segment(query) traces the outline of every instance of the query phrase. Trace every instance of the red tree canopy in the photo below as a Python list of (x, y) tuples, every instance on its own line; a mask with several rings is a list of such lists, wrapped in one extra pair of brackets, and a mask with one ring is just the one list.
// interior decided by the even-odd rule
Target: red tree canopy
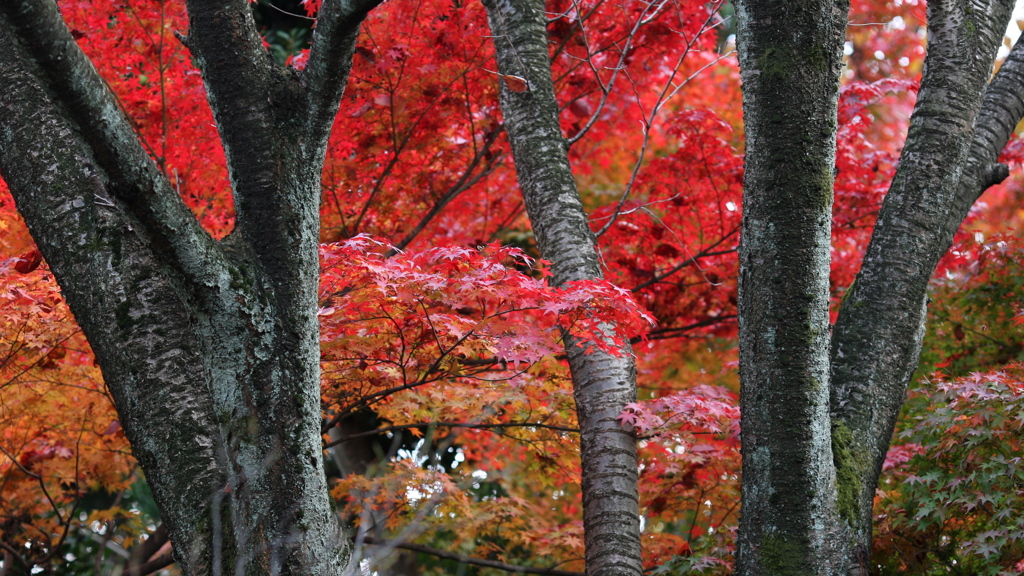
[[(549, 288), (524, 211), (498, 104), (499, 82), (515, 91), (522, 78), (498, 75), (483, 6), (456, 1), (390, 0), (374, 11), (362, 27), (348, 88), (336, 120), (323, 175), (320, 309), (325, 450), (365, 448), (373, 455), (364, 471), (330, 470), (338, 509), (368, 533), (510, 564), (583, 570), (576, 416), (560, 339), (568, 332), (597, 348), (630, 338), (636, 343), (641, 399), (619, 417), (640, 433), (644, 561), (650, 569), (728, 571), (739, 508), (735, 295), (744, 143), (731, 7), (720, 2), (552, 1), (548, 3), (550, 54), (572, 164), (598, 245), (607, 280)], [(123, 562), (115, 550), (132, 550), (159, 520), (88, 346), (0, 181), (0, 450), (0, 542), (62, 574)], [(75, 37), (119, 98), (145, 146), (207, 231), (221, 239), (233, 230), (233, 205), (223, 154), (201, 79), (175, 32), (188, 29), (182, 3), (159, 0), (60, 0), (61, 11)], [(836, 305), (851, 285), (900, 153), (924, 55), (922, 2), (854, 1), (839, 115), (831, 282)], [(989, 375), (961, 375), (937, 388), (948, 405), (923, 404), (929, 386), (916, 393), (916, 420), (905, 427), (879, 508), (885, 534), (948, 537), (943, 519), (956, 518), (957, 553), (997, 567), (1020, 561), (1022, 529), (994, 528), (978, 519), (1017, 506), (1012, 497), (940, 516), (920, 486), (940, 487), (956, 500), (955, 440), (975, 429), (1004, 461), (1019, 462), (1018, 418), (991, 423), (995, 412), (1020, 404), (1019, 367)], [(994, 258), (1018, 262), (1022, 253), (1010, 227), (1020, 220), (1018, 178), (988, 192), (940, 269), (936, 297), (944, 299), (926, 361), (983, 371), (1020, 358), (1019, 301), (1016, 282), (990, 267)], [(284, 66), (304, 67), (309, 30), (278, 28), (281, 19), (261, 2), (255, 8), (267, 28), (267, 51)], [(921, 545), (885, 544), (886, 561), (897, 570), (918, 569)], [(992, 314), (1003, 320), (996, 352), (982, 339), (973, 348), (959, 345)], [(982, 291), (981, 284), (1008, 287), (984, 309), (955, 299)], [(422, 561), (421, 573), (448, 573), (441, 561)], [(1006, 159), (1018, 162), (1021, 146), (1013, 142)], [(994, 231), (1012, 235), (985, 242)], [(997, 474), (978, 462), (978, 474)]]

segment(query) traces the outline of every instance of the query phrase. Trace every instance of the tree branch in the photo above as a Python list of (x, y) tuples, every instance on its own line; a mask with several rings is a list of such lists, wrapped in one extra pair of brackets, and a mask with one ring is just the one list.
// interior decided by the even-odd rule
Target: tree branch
[(327, 139), (350, 73), (360, 24), (368, 13), (383, 0), (325, 0), (318, 14), (307, 65), (302, 74), (301, 78), (307, 89), (308, 103), (307, 131), (316, 150), (325, 154)]
[(544, 424), (532, 422), (510, 423), (470, 423), (448, 422), (430, 422), (424, 423), (386, 426), (368, 431), (347, 435), (337, 440), (332, 441), (324, 445), (324, 449), (346, 442), (363, 437), (374, 436), (392, 431), (409, 429), (432, 428), (467, 428), (484, 430), (519, 427), (530, 427), (572, 433), (579, 433), (578, 428)]
[(172, 553), (168, 552), (137, 567), (129, 567), (123, 572), (123, 576), (146, 576), (175, 563), (175, 561)]
[[(981, 187), (999, 179), (1002, 169), (992, 169), (998, 153), (989, 133), (1001, 122), (978, 117), (996, 53), (1014, 4), (1012, 0), (968, 1), (939, 0), (928, 3), (929, 44), (921, 86), (897, 172), (883, 203), (862, 267), (852, 288), (843, 301), (832, 336), (830, 409), (834, 444), (844, 446), (836, 452), (837, 476), (845, 506), (839, 510), (853, 532), (855, 547), (851, 561), (866, 568), (870, 547), (873, 498), (878, 477), (910, 379), (916, 368), (924, 332), (927, 287), (932, 274)], [(990, 88), (992, 112), (1004, 97), (1000, 95), (1003, 79)], [(1011, 80), (1015, 64), (1002, 76)]]
[(636, 293), (650, 286), (662, 281), (683, 269), (698, 263), (700, 259), (715, 256), (728, 254), (736, 252), (736, 249), (730, 249), (718, 251), (714, 251), (715, 248), (733, 236), (737, 230), (734, 230), (724, 236), (713, 244), (707, 247), (701, 252), (685, 260), (662, 273), (651, 278), (632, 288), (631, 292)]
[[(193, 298), (177, 270), (168, 266), (165, 258), (134, 216), (112, 204), (107, 192), (110, 179), (68, 112), (44, 81), (46, 74), (19, 40), (7, 11), (12, 5), (4, 4), (0, 18), (0, 110), (0, 170), (39, 247), (61, 285), (64, 296), (93, 347), (135, 455), (147, 473), (155, 493), (164, 494), (164, 519), (183, 542), (192, 542), (198, 520), (208, 506), (205, 490), (216, 484), (219, 467), (213, 452), (211, 433), (216, 429), (209, 390), (193, 384), (205, 374), (190, 309), (182, 303)], [(164, 418), (170, 412), (177, 418)]]
[(366, 544), (403, 549), (426, 554), (463, 563), (498, 569), (508, 572), (524, 574), (533, 574), (545, 576), (584, 576), (584, 573), (547, 568), (537, 568), (514, 565), (496, 561), (467, 556), (417, 544), (391, 541), (365, 536), (361, 540)]
[[(254, 114), (265, 112), (270, 81), (270, 71), (275, 66), (269, 53), (262, 45), (262, 40), (257, 31), (247, 0), (188, 0), (189, 32), (183, 41), (192, 53), (205, 81), (221, 134), (229, 133), (256, 120)], [(225, 112), (230, 109), (241, 111), (236, 115), (230, 115)]]
[[(13, 560), (15, 560), (25, 568), (30, 569), (33, 567), (29, 563), (17, 550), (6, 543), (7, 542), (0, 541), (0, 547), (6, 552), (6, 556)], [(5, 564), (5, 573), (8, 567)]]
[(131, 573), (132, 570), (141, 570), (169, 539), (165, 524), (161, 524), (145, 541), (139, 544), (132, 549), (126, 567), (126, 574)]
[[(243, 249), (252, 251), (279, 294), (300, 293), (315, 280), (311, 272), (317, 265), (315, 244), (304, 240), (316, 237), (317, 214), (323, 153), (314, 164), (308, 159), (318, 155), (306, 153), (306, 135), (298, 128), (306, 123), (306, 92), (299, 81), (297, 72), (279, 67), (263, 47), (247, 0), (187, 0), (190, 26), (187, 43), (203, 76), (211, 107), (224, 148), (235, 201), (236, 225)], [(299, 260), (297, 276), (295, 267), (286, 264)]]
[(54, 3), (43, 0), (22, 0), (3, 3), (0, 15), (21, 40), (25, 50), (38, 65), (38, 77), (45, 79), (54, 97), (67, 107), (95, 157), (95, 164), (86, 160), (82, 167), (90, 177), (99, 180), (98, 170), (102, 170), (108, 181), (95, 191), (95, 196), (116, 210), (125, 209), (143, 225), (157, 248), (153, 253), (166, 259), (189, 279), (199, 285), (215, 283), (215, 275), (223, 273), (223, 258), (215, 242), (203, 229), (142, 146), (131, 124), (114, 95), (73, 39)]
[(1024, 116), (1024, 42), (1018, 41), (1002, 64), (986, 90), (982, 107), (977, 120), (967, 169), (961, 185), (957, 215), (966, 213), (974, 202), (989, 187), (1003, 181), (1008, 175), (1008, 168), (998, 163), (998, 157), (1012, 135), (1017, 124)]
[[(737, 314), (725, 314), (689, 324), (684, 326), (676, 327), (660, 328), (652, 331), (646, 335), (646, 340), (658, 340), (678, 337), (686, 333), (700, 328), (717, 325), (737, 318)], [(642, 342), (645, 337), (636, 337), (629, 340), (634, 344)]]
[[(441, 196), (406, 236), (394, 246), (394, 250), (389, 251), (389, 255), (405, 249), (450, 202), (491, 173), (501, 157), (491, 154), (491, 148), (503, 130), (500, 126), (488, 132), (479, 151), (475, 155), (460, 178), (447, 190)], [(481, 161), (485, 162), (483, 168), (474, 175), (474, 171)]]

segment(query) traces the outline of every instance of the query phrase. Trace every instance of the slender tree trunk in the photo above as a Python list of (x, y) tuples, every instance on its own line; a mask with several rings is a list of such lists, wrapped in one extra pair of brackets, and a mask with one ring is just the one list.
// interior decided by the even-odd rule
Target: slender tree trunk
[(51, 0), (12, 0), (0, 6), (0, 138), (0, 170), (94, 351), (129, 441), (152, 489), (184, 574), (339, 574), (344, 568), (348, 550), (329, 502), (322, 458), (317, 302), (320, 175), (329, 131), (349, 69), (359, 22), (374, 3), (324, 2), (307, 69), (302, 74), (276, 67), (262, 46), (247, 1), (216, 2), (189, 0), (191, 27), (184, 40), (201, 68), (226, 152), (237, 214), (235, 231), (222, 242), (208, 236), (143, 149), (112, 94), (72, 38)]
[(835, 511), (834, 473), (828, 415), (830, 230), (837, 119), (838, 86), (848, 4), (832, 0), (737, 1), (739, 59), (742, 70), (746, 148), (739, 286), (742, 476), (743, 505), (737, 544), (737, 573), (744, 576), (838, 573), (834, 534), (829, 531)]
[[(505, 129), (509, 135), (519, 182), (542, 257), (552, 262), (553, 282), (556, 286), (570, 281), (601, 278), (593, 233), (589, 227), (567, 157), (568, 145), (560, 130), (558, 106), (553, 89), (544, 0), (485, 0), (501, 74), (525, 79), (528, 89), (516, 92), (503, 80), (500, 94)], [(586, 355), (567, 334), (566, 341), (581, 432), (582, 483), (587, 576), (622, 576), (641, 575), (636, 440), (632, 431), (617, 421), (626, 404), (636, 400), (635, 370), (631, 347), (624, 345), (616, 356), (597, 351)]]

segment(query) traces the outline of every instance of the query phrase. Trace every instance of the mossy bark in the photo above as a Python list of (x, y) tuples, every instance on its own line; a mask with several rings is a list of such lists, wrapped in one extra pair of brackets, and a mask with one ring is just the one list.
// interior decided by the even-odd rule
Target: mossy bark
[(133, 451), (145, 473), (184, 574), (338, 574), (344, 569), (348, 550), (329, 503), (322, 459), (317, 304), (320, 176), (328, 134), (349, 68), (359, 22), (374, 3), (325, 1), (307, 75), (278, 68), (262, 47), (247, 2), (188, 2), (192, 22), (186, 43), (200, 65), (225, 147), (237, 211), (236, 230), (222, 242), (206, 234), (142, 147), (105, 83), (76, 45), (52, 1), (11, 0), (0, 5), (0, 145), (0, 169), (31, 232), (93, 348)]
[(998, 167), (995, 160), (1007, 139), (992, 138), (992, 132), (1009, 134), (1003, 126), (1016, 124), (1024, 108), (1018, 102), (1015, 119), (1010, 120), (1005, 108), (1009, 91), (1020, 95), (1021, 83), (1010, 89), (1005, 84), (1014, 70), (1020, 80), (1020, 63), (1014, 64), (993, 83), (985, 113), (979, 117), (994, 58), (1014, 3), (1008, 0), (992, 2), (942, 0), (928, 4), (929, 43), (920, 90), (897, 172), (885, 199), (856, 283), (845, 297), (833, 332), (831, 414), (838, 444), (848, 447), (837, 459), (841, 472), (839, 492), (849, 506), (850, 494), (855, 492), (857, 513), (845, 518), (852, 533), (851, 573), (867, 574), (870, 551), (872, 510), (876, 485), (910, 378), (916, 368), (924, 332), (928, 282), (973, 201), (988, 186), (1006, 176), (1005, 167)]
[[(505, 128), (509, 136), (519, 182), (542, 257), (550, 261), (553, 284), (601, 277), (593, 233), (588, 224), (567, 156), (568, 145), (561, 132), (548, 52), (545, 6), (543, 0), (485, 0), (501, 74), (526, 79), (527, 89), (515, 92), (503, 80), (500, 93)], [(581, 433), (582, 486), (586, 573), (590, 576), (626, 576), (642, 574), (640, 553), (636, 439), (631, 429), (616, 420), (627, 404), (636, 400), (634, 361), (631, 348), (627, 343), (614, 355), (598, 351), (588, 353), (566, 334), (566, 342)]]
[(738, 45), (743, 85), (746, 149), (739, 291), (743, 477), (743, 500), (737, 551), (737, 574), (748, 575), (838, 574), (840, 562), (829, 530), (836, 512), (835, 479), (828, 414), (829, 280), (830, 231), (838, 91), (847, 8), (844, 2), (783, 0), (775, 2), (737, 1)]
[(871, 540), (871, 515), (875, 487), (910, 376), (916, 367), (924, 330), (926, 291), (930, 276), (972, 203), (984, 189), (1005, 177), (1006, 169), (995, 160), (1024, 111), (1024, 51), (1016, 47), (985, 93), (994, 55), (1013, 4), (1007, 0), (995, 2), (938, 0), (929, 4), (929, 47), (920, 93), (897, 174), (883, 205), (862, 269), (845, 297), (830, 342), (821, 315), (826, 312), (828, 226), (825, 208), (832, 187), (830, 166), (834, 137), (836, 53), (843, 38), (845, 6), (838, 2), (738, 2), (740, 62), (742, 66), (747, 150), (740, 288), (741, 366), (743, 417), (744, 497), (738, 547), (739, 574), (867, 574)]

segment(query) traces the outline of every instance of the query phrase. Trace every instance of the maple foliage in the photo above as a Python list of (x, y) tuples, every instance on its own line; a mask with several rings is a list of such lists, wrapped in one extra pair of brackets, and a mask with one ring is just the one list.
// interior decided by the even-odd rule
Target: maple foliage
[[(520, 249), (494, 245), (477, 250), (458, 247), (439, 247), (420, 252), (388, 255), (395, 249), (387, 243), (362, 235), (340, 243), (322, 245), (321, 314), (323, 397), (326, 408), (337, 422), (360, 410), (372, 408), (380, 418), (399, 426), (434, 422), (465, 423), (482, 428), (491, 423), (531, 426), (565, 420), (549, 402), (537, 397), (554, 391), (537, 381), (538, 362), (560, 355), (562, 334), (574, 334), (580, 346), (614, 352), (616, 344), (646, 331), (652, 320), (628, 295), (605, 281), (580, 281), (551, 289), (544, 280), (524, 273), (532, 271), (543, 277), (543, 269)], [(606, 321), (610, 316), (620, 320), (613, 326)]]
[[(77, 327), (46, 266), (30, 253), (27, 258), (8, 259), (0, 265), (4, 285), (0, 295), (0, 346), (5, 360), (0, 366), (3, 399), (0, 403), (0, 421), (4, 422), (1, 450), (5, 460), (3, 472), (3, 496), (0, 503), (4, 534), (8, 541), (22, 543), (31, 558), (53, 556), (51, 540), (66, 541), (72, 524), (117, 522), (123, 527), (120, 536), (127, 547), (147, 528), (137, 513), (111, 502), (98, 508), (82, 504), (86, 494), (123, 493), (137, 480), (136, 466), (86, 339)], [(80, 535), (71, 533), (72, 542)]]
[[(1020, 359), (1024, 343), (1020, 326), (1022, 246), (1019, 236), (999, 234), (986, 239), (981, 229), (991, 229), (984, 220), (975, 219), (943, 261), (943, 274), (933, 281), (933, 302), (929, 312), (929, 328), (921, 358), (920, 377), (913, 385), (886, 462), (876, 499), (876, 561), (888, 573), (933, 573), (955, 569), (980, 574), (1019, 573), (1024, 555), (1024, 532), (1019, 524), (1021, 473), (1020, 421), (1022, 396)], [(1013, 194), (1013, 183), (989, 192), (997, 198)]]
[(1003, 369), (921, 384), (911, 395), (904, 426), (886, 460), (885, 475), (877, 496), (879, 545), (874, 552), (889, 573), (934, 573), (938, 567), (992, 575), (1018, 572), (1024, 564), (1024, 524), (1020, 518), (1024, 454), (1019, 432), (1024, 424), (1024, 394), (1020, 364), (1015, 363)]
[(936, 302), (931, 310), (933, 329), (926, 338), (921, 365), (939, 370), (950, 376), (959, 377), (1018, 361), (1023, 345), (1020, 334), (1022, 289), (1018, 272), (1024, 264), (1021, 240), (1015, 236), (1000, 234), (986, 239), (983, 232), (976, 232), (955, 245), (947, 257), (949, 263), (944, 275), (936, 280)]
[[(743, 143), (738, 71), (721, 2), (681, 0), (665, 3), (554, 0), (548, 4), (552, 67), (572, 163), (608, 280), (549, 288), (525, 216), (497, 103), (500, 82), (516, 90), (517, 77), (497, 75), (485, 12), (477, 2), (392, 0), (377, 8), (363, 25), (345, 98), (334, 124), (323, 176), (320, 312), (325, 449), (369, 441), (381, 452), (366, 474), (332, 473), (332, 494), (359, 537), (378, 533), (459, 553), (539, 568), (584, 569), (575, 406), (560, 339), (567, 333), (606, 352), (628, 338), (637, 342), (640, 398), (619, 417), (642, 436), (640, 485), (645, 568), (662, 573), (728, 573), (739, 506), (738, 404), (735, 363), (737, 247), (741, 217)], [(159, 522), (91, 352), (0, 181), (0, 448), (0, 540), (36, 563), (73, 574), (107, 562), (95, 539), (129, 551)], [(966, 230), (940, 268), (936, 300), (961, 304), (937, 310), (942, 323), (925, 362), (951, 361), (962, 378), (942, 384), (934, 396), (917, 391), (879, 502), (884, 537), (915, 530), (915, 538), (952, 536), (959, 558), (977, 558), (979, 571), (1020, 561), (1020, 536), (977, 512), (1019, 507), (1013, 416), (995, 422), (998, 413), (1019, 405), (1018, 367), (978, 377), (962, 373), (1008, 362), (1020, 352), (963, 337), (984, 315), (1008, 331), (1017, 325), (1006, 297), (1019, 277), (997, 271), (1021, 260), (1012, 237), (978, 246)], [(141, 141), (205, 228), (219, 239), (233, 228), (233, 207), (223, 154), (199, 73), (173, 32), (188, 29), (183, 3), (154, 0), (60, 0), (62, 16), (134, 122)], [(852, 2), (847, 71), (840, 99), (832, 262), (833, 301), (837, 305), (853, 279), (899, 156), (924, 56), (922, 3)], [(282, 65), (303, 68), (308, 30), (267, 30), (267, 48)], [(971, 215), (976, 228), (983, 213), (1019, 222), (1019, 184), (1013, 180), (988, 194)], [(992, 458), (967, 471), (955, 467), (962, 442), (984, 443)], [(330, 435), (332, 425), (369, 416), (372, 426), (350, 437)], [(964, 506), (938, 517), (939, 494)], [(978, 508), (965, 494), (1006, 494)], [(423, 560), (422, 573), (450, 573), (441, 561)], [(885, 538), (881, 553), (895, 558), (907, 548)], [(1024, 157), (1017, 140), (1008, 147), (1007, 159)], [(303, 6), (312, 17), (319, 6), (312, 0)]]

